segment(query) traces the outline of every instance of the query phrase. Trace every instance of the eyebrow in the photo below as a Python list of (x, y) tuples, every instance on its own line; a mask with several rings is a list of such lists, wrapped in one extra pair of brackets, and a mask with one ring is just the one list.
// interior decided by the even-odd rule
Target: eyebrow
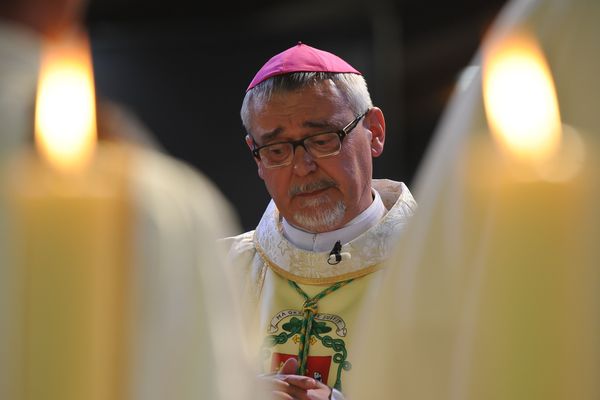
[[(306, 121), (302, 125), (302, 127), (307, 128), (320, 128), (324, 130), (324, 132), (327, 130), (335, 131), (339, 129), (331, 122)], [(278, 127), (271, 131), (267, 132), (260, 136), (260, 140), (264, 143), (266, 143), (280, 136), (284, 132), (284, 128)]]
[(264, 143), (269, 142), (269, 141), (274, 139), (283, 133), (284, 129), (281, 127), (279, 127), (275, 129), (260, 136), (260, 140)]

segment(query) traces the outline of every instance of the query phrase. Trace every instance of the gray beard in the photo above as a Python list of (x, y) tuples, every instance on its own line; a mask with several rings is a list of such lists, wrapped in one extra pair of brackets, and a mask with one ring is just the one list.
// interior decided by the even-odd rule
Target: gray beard
[(330, 231), (343, 220), (346, 210), (345, 204), (340, 200), (331, 206), (327, 206), (327, 199), (316, 199), (311, 201), (307, 202), (306, 206), (311, 209), (308, 211), (301, 211), (297, 212), (293, 215), (296, 222), (301, 228), (310, 232), (325, 231)]

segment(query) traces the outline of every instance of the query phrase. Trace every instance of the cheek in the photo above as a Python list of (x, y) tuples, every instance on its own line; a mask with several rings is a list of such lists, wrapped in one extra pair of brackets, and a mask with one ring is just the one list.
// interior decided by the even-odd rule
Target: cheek
[(265, 183), (267, 190), (272, 198), (279, 200), (286, 195), (288, 188), (285, 178), (276, 173), (273, 173), (267, 169), (263, 169), (262, 174), (260, 171), (259, 174)]
[(372, 174), (372, 160), (368, 147), (365, 153), (365, 149), (362, 149), (362, 153), (358, 154), (354, 157), (347, 159), (344, 163), (341, 174), (337, 174), (338, 183), (343, 184), (347, 196), (353, 197), (358, 195), (364, 188)]

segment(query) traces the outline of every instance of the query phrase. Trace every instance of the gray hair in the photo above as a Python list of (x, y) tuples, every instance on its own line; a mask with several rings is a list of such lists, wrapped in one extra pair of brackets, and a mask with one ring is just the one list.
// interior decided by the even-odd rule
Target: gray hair
[(255, 106), (267, 103), (273, 95), (292, 91), (318, 84), (323, 81), (327, 80), (331, 80), (340, 91), (347, 101), (352, 111), (357, 115), (364, 112), (373, 106), (366, 82), (363, 76), (358, 74), (350, 73), (312, 72), (296, 72), (287, 74), (274, 76), (262, 82), (247, 92), (244, 98), (240, 114), (244, 126), (247, 132), (250, 133), (252, 110)]

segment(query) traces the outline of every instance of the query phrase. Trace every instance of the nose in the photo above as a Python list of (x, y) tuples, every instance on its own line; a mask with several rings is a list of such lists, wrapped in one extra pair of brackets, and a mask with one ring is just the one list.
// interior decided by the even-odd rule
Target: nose
[(316, 170), (316, 164), (312, 156), (308, 153), (303, 145), (298, 145), (295, 149), (292, 162), (294, 174), (299, 176), (303, 176), (307, 175)]

